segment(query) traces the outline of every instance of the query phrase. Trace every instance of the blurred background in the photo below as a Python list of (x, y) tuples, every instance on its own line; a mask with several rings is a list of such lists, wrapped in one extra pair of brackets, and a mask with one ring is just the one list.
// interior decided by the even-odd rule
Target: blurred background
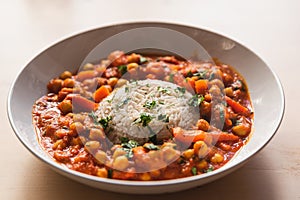
[(169, 195), (134, 197), (141, 199), (181, 199), (189, 196), (195, 198), (222, 199), (300, 199), (300, 150), (299, 139), (300, 129), (297, 123), (298, 100), (300, 96), (297, 85), (299, 70), (297, 58), (300, 51), (300, 24), (299, 19), (300, 1), (296, 0), (256, 0), (248, 1), (230, 0), (226, 1), (210, 0), (187, 0), (183, 1), (173, 0), (153, 0), (149, 1), (137, 0), (36, 0), (0, 0), (0, 55), (2, 72), (0, 74), (0, 116), (2, 120), (0, 128), (1, 139), (0, 146), (1, 157), (0, 172), (0, 199), (77, 199), (88, 198), (121, 199), (133, 199), (130, 195), (115, 194), (89, 188), (58, 175), (29, 153), (21, 144), (14, 135), (10, 127), (6, 114), (6, 101), (9, 88), (18, 73), (34, 56), (55, 42), (67, 37), (86, 30), (106, 25), (125, 22), (144, 21), (156, 21), (176, 23), (195, 26), (217, 32), (236, 40), (245, 45), (262, 57), (274, 70), (282, 81), (286, 97), (286, 109), (285, 118), (277, 134), (267, 147), (241, 169), (218, 181), (195, 189)]

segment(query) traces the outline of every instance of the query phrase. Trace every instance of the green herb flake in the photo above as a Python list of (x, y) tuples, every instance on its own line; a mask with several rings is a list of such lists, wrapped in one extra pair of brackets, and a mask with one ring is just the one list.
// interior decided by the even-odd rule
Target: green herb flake
[(129, 87), (127, 85), (125, 88), (125, 92), (128, 93), (129, 91)]
[(148, 115), (150, 114), (142, 113), (139, 118), (138, 118), (133, 121), (135, 125), (136, 124), (137, 124), (141, 123), (143, 127), (149, 126), (148, 125), (151, 121), (153, 118), (153, 116)]
[(177, 87), (175, 91), (177, 91), (183, 94), (185, 94), (186, 90), (186, 88), (181, 87)]
[(190, 71), (188, 71), (186, 75), (186, 77), (192, 77), (193, 75), (194, 74)]
[(128, 97), (126, 99), (121, 102), (117, 105), (117, 108), (119, 108), (128, 103), (131, 99), (132, 98)]
[(193, 74), (192, 76), (195, 76), (199, 78), (199, 79), (203, 79), (207, 78), (207, 75), (208, 71), (206, 70), (202, 70), (204, 71), (200, 71), (198, 72)]
[(215, 169), (213, 168), (215, 167), (211, 166), (206, 170), (206, 173), (211, 172)]
[(87, 115), (92, 118), (95, 125), (100, 125), (99, 120), (98, 122), (98, 118), (93, 111)]
[(125, 65), (121, 65), (117, 67), (119, 68), (118, 69), (122, 76), (123, 75), (127, 72), (127, 66)]
[(170, 74), (169, 77), (169, 82), (175, 83), (174, 82), (174, 74)]
[(197, 175), (197, 168), (196, 167), (192, 167), (191, 171), (194, 176)]
[(136, 141), (132, 140), (128, 140), (128, 138), (127, 138), (121, 138), (121, 142), (122, 140), (123, 139), (123, 142), (121, 143), (122, 149), (123, 150), (126, 152), (126, 156), (125, 154), (126, 157), (131, 158), (133, 157), (133, 153), (132, 149), (138, 146), (138, 143)]
[(139, 58), (140, 62), (140, 64), (142, 64), (149, 61), (148, 60), (148, 59), (142, 56), (140, 56), (140, 60)]
[(155, 145), (152, 143), (146, 143), (146, 145), (145, 143), (143, 147), (147, 149), (148, 150), (159, 150), (159, 147)]
[(170, 94), (170, 90), (166, 89), (168, 88), (163, 88), (159, 86), (158, 87), (158, 91), (166, 94)]
[(112, 178), (113, 170), (114, 169), (108, 169), (108, 178)]
[(153, 100), (152, 102), (147, 101), (143, 106), (144, 107), (148, 108), (149, 109), (153, 109), (156, 105), (156, 101)]
[(98, 122), (101, 124), (104, 129), (106, 129), (108, 126), (109, 120), (110, 122), (112, 118), (113, 117), (109, 116), (108, 117), (100, 119)]
[(188, 105), (195, 107), (199, 106), (204, 100), (204, 97), (201, 95), (195, 94), (190, 100), (189, 98)]

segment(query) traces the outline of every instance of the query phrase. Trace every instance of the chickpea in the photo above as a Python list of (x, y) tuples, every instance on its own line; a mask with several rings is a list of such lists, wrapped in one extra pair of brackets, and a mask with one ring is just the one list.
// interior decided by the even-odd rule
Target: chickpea
[(171, 162), (175, 160), (175, 159), (179, 157), (179, 152), (174, 149), (175, 148), (169, 147), (165, 147), (162, 149), (163, 155), (163, 157), (166, 162)]
[(66, 78), (71, 78), (72, 77), (72, 73), (68, 71), (64, 71), (63, 74), (62, 72), (59, 78), (63, 80), (68, 79)]
[(127, 84), (128, 81), (125, 79), (119, 79), (116, 85), (114, 86), (117, 87), (117, 88), (122, 86), (126, 84)]
[(84, 132), (85, 130), (85, 129), (82, 123), (78, 122), (75, 122), (70, 125), (70, 130), (71, 130), (75, 133), (79, 134)]
[(223, 84), (222, 80), (218, 79), (214, 79), (209, 82), (209, 86), (213, 86), (214, 85), (218, 87), (219, 88), (224, 88), (224, 84)]
[(194, 149), (188, 149), (183, 152), (183, 157), (187, 159), (193, 158), (192, 157), (194, 154)]
[(120, 156), (122, 156), (126, 154), (127, 153), (123, 150), (119, 148), (115, 150), (112, 157), (114, 159)]
[(98, 163), (101, 164), (105, 164), (106, 160), (107, 160), (107, 156), (105, 152), (100, 150), (96, 152), (94, 156)]
[(147, 74), (146, 77), (148, 79), (156, 79), (156, 75), (152, 74)]
[(129, 162), (127, 157), (123, 155), (123, 156), (116, 157), (113, 162), (113, 167), (116, 169), (121, 171), (124, 170), (129, 166)]
[(224, 89), (224, 91), (226, 95), (226, 96), (231, 97), (233, 97), (233, 89), (230, 87), (228, 87)]
[(197, 122), (198, 131), (199, 130), (208, 131), (208, 130), (210, 126), (208, 122), (204, 119), (199, 119)]
[(61, 90), (63, 82), (61, 79), (53, 79), (48, 83), (47, 87), (50, 93), (51, 92), (56, 94)]
[(73, 115), (73, 119), (75, 122), (79, 122), (83, 123), (85, 119), (85, 116), (80, 114), (75, 114)]
[(219, 163), (223, 162), (224, 158), (223, 155), (219, 154), (220, 153), (215, 153), (213, 157), (209, 160), (211, 160), (211, 162), (215, 163)]
[(197, 166), (199, 169), (203, 169), (207, 168), (208, 164), (206, 160), (201, 160), (197, 165)]
[(103, 139), (105, 138), (105, 134), (103, 130), (104, 129), (91, 128), (90, 131), (89, 138), (93, 140), (98, 140)]
[(248, 126), (244, 124), (240, 124), (235, 126), (232, 128), (233, 133), (237, 135), (242, 137), (248, 135), (251, 131), (251, 130), (250, 126)]
[(97, 78), (98, 86), (106, 85), (108, 81), (106, 78), (99, 77)]
[(151, 176), (154, 177), (159, 177), (161, 174), (160, 170), (154, 170), (150, 172)]
[(107, 82), (107, 84), (111, 86), (112, 87), (114, 87), (118, 82), (118, 78), (114, 77), (110, 78), (109, 78)]
[(71, 100), (63, 100), (58, 106), (58, 107), (65, 116), (67, 114), (73, 111), (71, 110), (73, 109)]
[(206, 156), (208, 152), (208, 148), (205, 142), (201, 141), (196, 141), (198, 142), (195, 142), (193, 146), (195, 154), (199, 156), (199, 158), (202, 158)]
[(127, 56), (127, 62), (130, 63), (134, 63), (135, 61), (135, 63), (139, 62), (140, 58), (141, 57), (137, 54), (133, 53), (132, 54)]
[(70, 78), (66, 78), (63, 83), (63, 87), (72, 88), (75, 86), (75, 81), (74, 80)]
[(103, 168), (98, 169), (97, 172), (97, 176), (101, 177), (106, 178), (108, 177), (108, 173), (107, 169), (103, 167)]
[(84, 65), (82, 69), (84, 70), (82, 71), (94, 70), (94, 65), (90, 63), (88, 63)]
[(143, 173), (142, 175), (141, 173), (140, 179), (143, 181), (147, 181), (151, 180), (151, 177), (149, 173)]
[(89, 141), (85, 143), (85, 149), (89, 151), (93, 151), (99, 148), (100, 147), (100, 143), (97, 141)]
[(127, 65), (127, 71), (129, 71), (133, 69), (137, 69), (139, 65), (136, 63), (131, 63)]

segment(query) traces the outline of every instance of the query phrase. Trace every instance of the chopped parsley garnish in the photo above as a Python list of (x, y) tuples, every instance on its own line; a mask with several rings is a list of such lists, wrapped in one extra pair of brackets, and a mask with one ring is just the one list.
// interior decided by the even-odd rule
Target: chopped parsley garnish
[(192, 167), (191, 171), (193, 175), (197, 175), (197, 168), (196, 167)]
[(125, 65), (121, 65), (117, 67), (119, 68), (118, 69), (122, 76), (123, 75), (127, 72), (127, 66)]
[(148, 150), (159, 150), (159, 147), (155, 145), (152, 143), (146, 143), (146, 145), (145, 143), (143, 147), (147, 149)]
[(170, 90), (166, 89), (168, 88), (163, 88), (159, 86), (157, 88), (158, 91), (166, 94), (170, 94)]
[(125, 92), (128, 93), (129, 91), (129, 87), (127, 85), (125, 88)]
[(172, 82), (173, 84), (174, 80), (174, 74), (170, 74), (169, 77), (169, 82)]
[(192, 77), (193, 75), (194, 74), (190, 71), (188, 71), (186, 75), (186, 77)]
[(112, 118), (113, 117), (109, 116), (108, 117), (100, 119), (98, 122), (101, 124), (104, 129), (106, 129), (108, 126), (109, 120), (110, 122)]
[(152, 102), (147, 101), (143, 106), (144, 107), (148, 108), (149, 109), (153, 109), (156, 105), (156, 101), (153, 100)]
[(124, 105), (128, 103), (131, 99), (132, 98), (128, 97), (126, 99), (121, 102), (117, 105), (117, 108), (119, 108)]
[(140, 56), (140, 64), (142, 64), (149, 61), (148, 60), (148, 59), (142, 56)]
[(138, 143), (136, 141), (132, 140), (128, 140), (128, 138), (123, 138), (123, 142), (121, 137), (122, 144), (121, 142), (122, 150), (124, 150), (126, 153), (125, 157), (126, 155), (126, 157), (131, 158), (133, 157), (133, 153), (132, 149), (138, 146)]
[(202, 70), (204, 71), (200, 71), (198, 72), (193, 74), (193, 76), (197, 76), (199, 79), (203, 79), (207, 78), (207, 75), (208, 71), (206, 70)]
[(157, 116), (159, 117), (157, 119), (164, 122), (168, 123), (169, 121), (169, 116), (161, 114)]
[(90, 116), (92, 118), (95, 125), (99, 125), (100, 124), (98, 120), (98, 118), (93, 111), (87, 115)]
[(214, 168), (215, 167), (211, 166), (206, 170), (206, 174), (208, 172), (210, 172), (214, 170)]
[(194, 95), (193, 96), (188, 102), (188, 105), (195, 107), (199, 106), (204, 100), (204, 97), (201, 95), (196, 94)]
[(149, 126), (148, 125), (151, 121), (153, 118), (153, 116), (148, 115), (150, 114), (142, 113), (139, 118), (138, 118), (133, 121), (135, 125), (136, 124), (140, 124), (138, 123), (142, 124), (143, 127)]
[(113, 170), (114, 169), (108, 169), (108, 178), (112, 178)]
[(178, 87), (175, 89), (175, 93), (177, 91), (183, 94), (185, 94), (186, 90), (187, 89), (182, 87)]

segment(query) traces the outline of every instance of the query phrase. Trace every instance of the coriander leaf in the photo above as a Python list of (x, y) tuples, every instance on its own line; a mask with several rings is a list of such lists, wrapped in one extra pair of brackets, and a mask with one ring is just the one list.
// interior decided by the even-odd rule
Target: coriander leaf
[(118, 69), (121, 74), (122, 75), (126, 73), (127, 71), (127, 66), (125, 65), (121, 65), (117, 67), (119, 68)]
[(192, 167), (191, 171), (193, 175), (197, 175), (197, 168), (196, 167)]
[(99, 125), (98, 118), (93, 111), (87, 115), (90, 116), (92, 118), (95, 125)]
[(177, 91), (181, 92), (183, 95), (186, 91), (186, 88), (181, 87), (177, 87), (176, 90)]
[(112, 178), (113, 170), (114, 169), (108, 169), (108, 178)]
[(129, 91), (129, 87), (127, 85), (125, 88), (125, 92), (128, 93)]
[(148, 125), (151, 121), (153, 118), (153, 116), (148, 115), (150, 114), (142, 113), (139, 118), (138, 118), (133, 121), (135, 125), (136, 124), (141, 123), (143, 127), (149, 126)]
[(193, 75), (194, 74), (190, 71), (188, 71), (186, 75), (186, 77), (192, 77)]
[(208, 71), (206, 70), (202, 70), (204, 71), (200, 71), (198, 72), (193, 74), (193, 76), (195, 76), (199, 78), (200, 79), (205, 79), (207, 76)]
[(173, 84), (174, 80), (174, 74), (170, 74), (169, 77), (169, 82), (172, 82)]
[(145, 107), (149, 109), (153, 109), (156, 105), (156, 101), (153, 100), (152, 102), (147, 101), (145, 105), (142, 106)]
[(211, 166), (206, 170), (206, 174), (208, 172), (210, 172), (214, 170), (214, 168), (215, 167)]
[(98, 122), (101, 124), (104, 129), (106, 129), (108, 126), (109, 120), (110, 122), (112, 118), (113, 117), (109, 116), (108, 117), (100, 119)]
[[(126, 153), (126, 155), (125, 156), (129, 158), (132, 158), (133, 157), (133, 153), (132, 149), (138, 146), (138, 143), (137, 142), (133, 140), (129, 140), (126, 137), (126, 139), (124, 137), (124, 143), (123, 141), (121, 145), (122, 147), (122, 151), (123, 149)], [(126, 143), (125, 141), (127, 139)], [(122, 138), (121, 139), (122, 141)]]
[(145, 143), (143, 147), (149, 150), (159, 150), (159, 147), (155, 145), (152, 143), (146, 143), (146, 145)]
[(195, 96), (194, 94), (190, 100), (189, 98), (188, 105), (195, 107), (199, 106), (204, 100), (204, 97), (201, 95), (195, 94)]
[(148, 60), (148, 59), (142, 56), (140, 56), (140, 60), (139, 58), (140, 62), (140, 64), (142, 64), (149, 61)]

